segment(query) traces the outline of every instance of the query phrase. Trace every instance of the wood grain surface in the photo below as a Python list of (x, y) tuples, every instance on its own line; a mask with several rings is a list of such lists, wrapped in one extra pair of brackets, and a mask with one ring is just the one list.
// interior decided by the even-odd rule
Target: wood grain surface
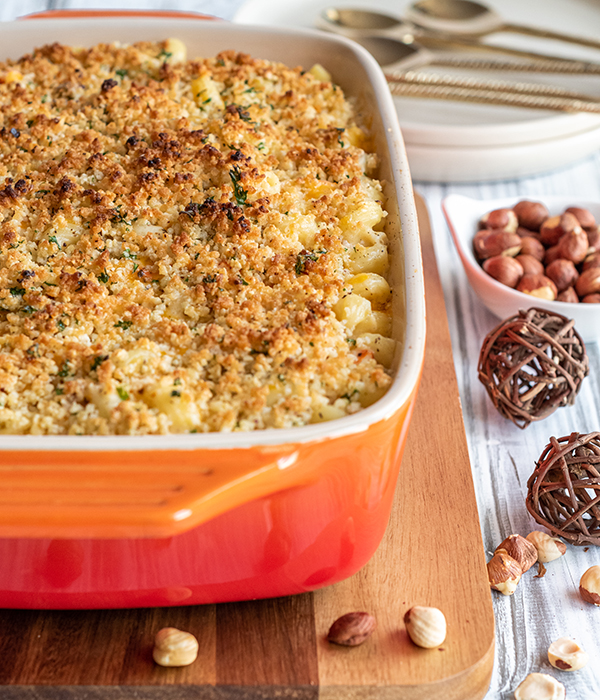
[[(494, 622), (472, 480), (450, 346), (442, 291), (437, 272), (425, 205), (419, 202), (427, 290), (428, 340), (424, 374), (404, 456), (392, 516), (382, 544), (369, 564), (348, 580), (313, 593), (276, 599), (203, 606), (107, 611), (28, 611), (10, 610), (0, 611), (0, 695), (3, 700), (69, 700), (77, 698), (116, 700), (289, 698), (435, 700), (477, 700), (485, 695), (493, 668)], [(199, 660), (185, 668), (160, 668), (153, 663), (151, 653), (154, 633), (166, 625), (192, 632), (200, 642)], [(404, 612), (414, 604), (432, 605), (444, 610), (448, 624), (448, 639), (439, 649), (423, 650), (410, 643), (402, 623)], [(326, 642), (327, 629), (340, 614), (365, 609), (376, 616), (379, 626), (371, 639), (359, 648), (339, 648)]]

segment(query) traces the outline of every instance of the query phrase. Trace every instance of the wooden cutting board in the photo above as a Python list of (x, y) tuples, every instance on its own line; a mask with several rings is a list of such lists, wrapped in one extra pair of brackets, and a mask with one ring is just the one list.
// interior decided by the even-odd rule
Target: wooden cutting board
[[(445, 311), (426, 208), (417, 200), (426, 276), (428, 335), (424, 374), (408, 438), (391, 519), (383, 542), (369, 564), (350, 579), (313, 593), (276, 599), (191, 607), (106, 611), (0, 611), (0, 697), (4, 700), (191, 700), (280, 698), (342, 700), (477, 700), (485, 695), (491, 677), (494, 649), (494, 619)], [(199, 659), (189, 667), (168, 670), (154, 665), (151, 655), (153, 636), (162, 626), (173, 626), (195, 633), (200, 645)], [(448, 637), (440, 649), (426, 650), (413, 646), (403, 626), (403, 613), (414, 604), (437, 606), (447, 615)], [(374, 636), (359, 648), (344, 648), (331, 645), (325, 639), (329, 626), (339, 615), (356, 610), (370, 611), (379, 622)]]

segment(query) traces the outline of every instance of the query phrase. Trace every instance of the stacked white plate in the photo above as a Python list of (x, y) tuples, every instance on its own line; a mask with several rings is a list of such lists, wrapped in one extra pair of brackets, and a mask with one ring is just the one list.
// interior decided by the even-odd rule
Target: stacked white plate
[[(453, 182), (486, 181), (518, 178), (554, 170), (584, 158), (600, 148), (600, 114), (570, 113), (429, 99), (395, 98), (412, 174), (415, 180)], [(591, 0), (484, 0), (488, 5), (513, 22), (551, 29), (575, 35), (597, 37), (600, 26), (600, 4)], [(316, 18), (327, 7), (358, 7), (400, 16), (410, 0), (249, 0), (235, 13), (234, 22), (278, 26), (313, 27)], [(473, 73), (436, 68), (435, 72), (443, 71), (458, 76), (545, 83), (551, 85), (559, 85), (600, 98), (600, 76), (560, 76), (535, 73)], [(600, 63), (600, 50), (586, 49), (564, 43), (505, 33), (488, 38), (487, 42)]]

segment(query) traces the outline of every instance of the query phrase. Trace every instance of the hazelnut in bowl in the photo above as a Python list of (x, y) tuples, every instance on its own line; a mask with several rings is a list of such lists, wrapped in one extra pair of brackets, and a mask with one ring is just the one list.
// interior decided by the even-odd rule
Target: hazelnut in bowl
[(574, 319), (576, 329), (585, 342), (596, 342), (600, 337), (600, 202), (579, 201), (575, 196), (516, 197), (488, 200), (477, 200), (454, 193), (443, 200), (442, 208), (469, 282), (486, 307), (499, 318), (506, 318), (525, 308), (536, 306)]

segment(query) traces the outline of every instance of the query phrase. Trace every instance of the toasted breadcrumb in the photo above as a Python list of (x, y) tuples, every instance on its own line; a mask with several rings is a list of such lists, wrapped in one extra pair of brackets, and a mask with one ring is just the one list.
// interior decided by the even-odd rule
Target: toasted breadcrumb
[[(375, 165), (366, 134), (357, 126), (352, 107), (338, 87), (302, 71), (230, 51), (209, 59), (173, 61), (168, 43), (140, 43), (129, 46), (101, 44), (86, 50), (51, 44), (17, 60), (0, 64), (0, 434), (149, 434), (245, 430), (298, 426), (355, 412), (383, 394), (391, 382), (389, 370), (376, 360), (377, 343), (390, 341), (378, 332), (360, 334), (338, 307), (352, 289), (351, 278), (362, 271), (385, 275), (388, 244), (379, 222), (383, 218), (381, 185), (368, 175)], [(372, 317), (362, 316), (363, 329), (389, 321), (389, 298), (371, 298)]]

